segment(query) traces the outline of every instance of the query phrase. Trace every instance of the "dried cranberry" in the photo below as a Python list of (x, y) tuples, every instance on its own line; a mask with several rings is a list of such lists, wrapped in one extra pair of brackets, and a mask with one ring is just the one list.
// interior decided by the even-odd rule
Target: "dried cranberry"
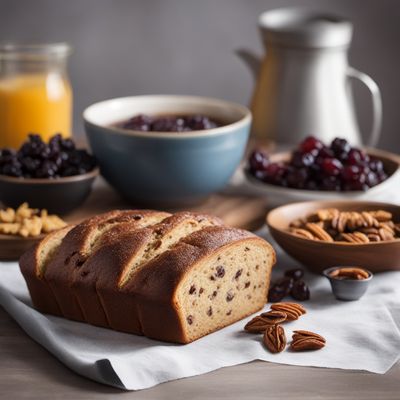
[(347, 140), (345, 139), (339, 138), (335, 138), (332, 142), (330, 147), (334, 152), (336, 156), (349, 153), (351, 149), (351, 147)]
[(257, 150), (256, 150), (251, 153), (249, 160), (250, 169), (253, 171), (265, 171), (265, 170), (269, 163), (269, 160), (267, 155), (261, 151)]
[(369, 162), (369, 156), (363, 151), (359, 149), (353, 148), (352, 148), (348, 154), (347, 163), (351, 165), (362, 165)]
[(323, 147), (323, 143), (319, 140), (313, 136), (309, 136), (303, 140), (300, 144), (299, 148), (302, 153), (313, 153), (316, 149), (317, 153)]
[(294, 166), (299, 168), (302, 167), (306, 167), (310, 166), (314, 163), (315, 157), (310, 153), (303, 153), (299, 151), (295, 151), (292, 156), (290, 164)]
[(326, 191), (340, 191), (341, 189), (341, 184), (339, 178), (334, 176), (328, 176), (323, 178), (320, 184), (320, 189)]
[(333, 150), (326, 146), (323, 147), (322, 147), (318, 154), (318, 158), (319, 157), (323, 159), (324, 158), (334, 158), (335, 156)]
[(325, 158), (322, 163), (322, 169), (325, 174), (329, 176), (335, 176), (339, 175), (344, 166), (342, 164), (338, 159), (334, 158)]
[(308, 169), (304, 168), (299, 168), (301, 169), (288, 170), (286, 177), (287, 183), (289, 187), (298, 188), (300, 189), (305, 187), (305, 185), (309, 177)]

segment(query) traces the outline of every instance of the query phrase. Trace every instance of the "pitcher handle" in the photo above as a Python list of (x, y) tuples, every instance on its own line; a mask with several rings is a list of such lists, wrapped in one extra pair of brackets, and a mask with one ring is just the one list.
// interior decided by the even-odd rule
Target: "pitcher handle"
[(370, 92), (372, 97), (373, 115), (372, 128), (366, 144), (370, 147), (375, 147), (379, 139), (381, 131), (382, 121), (382, 99), (381, 95), (380, 90), (376, 82), (368, 75), (351, 67), (349, 67), (347, 71), (347, 75), (352, 78), (358, 79), (367, 86)]

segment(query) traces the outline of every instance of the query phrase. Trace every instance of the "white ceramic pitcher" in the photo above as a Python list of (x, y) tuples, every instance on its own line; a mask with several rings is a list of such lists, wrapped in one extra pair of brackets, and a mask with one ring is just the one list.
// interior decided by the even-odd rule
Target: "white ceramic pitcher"
[[(251, 53), (245, 50), (239, 50), (238, 54), (251, 68), (257, 80), (251, 104), (253, 116), (253, 132), (257, 138), (272, 140), (281, 143), (298, 143), (304, 136), (313, 135), (327, 142), (338, 136), (347, 138), (354, 145), (366, 144), (373, 147), (379, 139), (382, 116), (382, 107), (380, 91), (376, 83), (366, 74), (349, 67), (347, 53), (352, 37), (352, 24), (347, 20), (329, 15), (314, 13), (298, 8), (284, 8), (262, 13), (259, 18), (259, 25), (267, 54), (262, 63)], [(373, 119), (371, 133), (362, 140), (356, 120), (350, 81), (353, 77), (358, 79), (366, 85), (371, 92), (373, 108)]]

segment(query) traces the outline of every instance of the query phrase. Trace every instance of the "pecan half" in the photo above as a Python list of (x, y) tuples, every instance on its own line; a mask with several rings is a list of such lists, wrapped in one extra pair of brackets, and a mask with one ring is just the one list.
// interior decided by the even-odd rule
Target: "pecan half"
[(394, 238), (393, 234), (386, 229), (384, 228), (380, 228), (378, 232), (379, 232), (379, 235), (383, 241), (387, 241), (395, 239)]
[[(368, 237), (360, 232), (354, 232), (352, 233), (342, 233), (341, 236), (346, 242), (356, 244), (368, 243), (369, 241)], [(361, 237), (359, 236), (364, 235)]]
[(271, 305), (271, 309), (277, 311), (281, 311), (287, 314), (286, 320), (289, 321), (297, 320), (300, 316), (306, 313), (306, 312), (305, 308), (301, 305), (297, 303), (283, 302), (279, 303), (275, 303)]
[(281, 352), (285, 349), (286, 345), (286, 339), (285, 332), (282, 326), (278, 324), (268, 326), (264, 333), (263, 340), (264, 344), (268, 349), (272, 353), (277, 353)]
[(302, 330), (295, 330), (292, 338), (292, 342), (290, 346), (293, 351), (298, 351), (317, 350), (322, 348), (326, 345), (326, 340), (320, 335), (313, 332)]
[(332, 221), (332, 227), (338, 231), (340, 233), (345, 231), (343, 230), (345, 230), (348, 218), (348, 213), (344, 212), (340, 212)]
[(382, 210), (379, 210), (375, 211), (370, 211), (370, 213), (377, 221), (382, 222), (388, 221), (392, 219), (392, 214), (389, 212)]
[(381, 241), (381, 236), (380, 238), (379, 234), (375, 234), (371, 233), (372, 234), (367, 234), (368, 238), (370, 241), (371, 242), (377, 242)]
[(320, 226), (316, 223), (308, 223), (307, 222), (306, 227), (317, 239), (329, 242), (333, 242), (333, 238)]
[(321, 221), (327, 221), (332, 220), (338, 217), (339, 213), (339, 210), (334, 208), (329, 208), (331, 209), (324, 209), (318, 210), (316, 214), (318, 219)]
[(313, 234), (307, 230), (299, 228), (291, 228), (290, 232), (295, 235), (303, 238), (314, 240), (315, 238)]
[(247, 332), (254, 333), (261, 333), (265, 331), (266, 329), (270, 324), (270, 322), (266, 319), (260, 316), (256, 316), (246, 324), (244, 328)]
[(369, 241), (369, 240), (368, 236), (361, 232), (357, 231), (352, 234), (358, 239), (359, 243), (368, 243)]
[(342, 267), (344, 268), (339, 268), (333, 271), (329, 274), (330, 277), (335, 278), (347, 278), (359, 280), (366, 279), (369, 277), (369, 273), (365, 270), (361, 268), (355, 267)]
[(271, 325), (274, 324), (278, 324), (283, 322), (287, 320), (287, 316), (286, 312), (281, 311), (277, 310), (270, 310), (270, 311), (263, 313), (260, 315), (264, 320), (268, 321)]

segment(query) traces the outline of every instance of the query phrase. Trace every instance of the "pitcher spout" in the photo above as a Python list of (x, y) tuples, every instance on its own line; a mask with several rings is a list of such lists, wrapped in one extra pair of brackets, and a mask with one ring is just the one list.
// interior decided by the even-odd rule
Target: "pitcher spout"
[(261, 63), (261, 61), (259, 57), (251, 51), (250, 51), (246, 49), (239, 49), (235, 50), (236, 55), (248, 66), (252, 74), (254, 79), (256, 80), (258, 75)]

